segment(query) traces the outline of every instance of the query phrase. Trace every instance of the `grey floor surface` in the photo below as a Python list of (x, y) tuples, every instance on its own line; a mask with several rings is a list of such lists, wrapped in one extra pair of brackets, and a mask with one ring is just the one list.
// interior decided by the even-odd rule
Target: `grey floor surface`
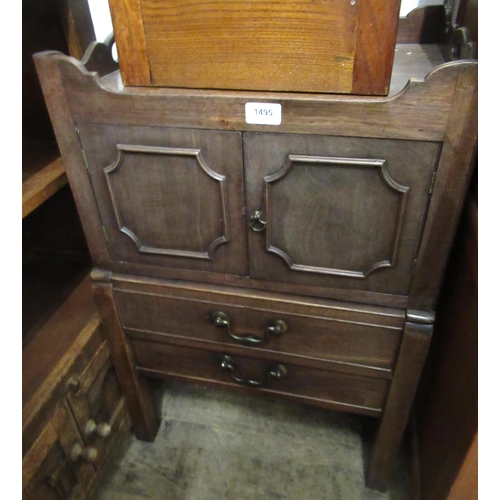
[(284, 401), (274, 401), (190, 384), (168, 383), (164, 387), (162, 423), (155, 443), (145, 443), (132, 439), (122, 458), (110, 470), (96, 496), (97, 500), (299, 500), (410, 500), (407, 467), (403, 453), (398, 459), (389, 490), (384, 494), (365, 488), (363, 452), (367, 448), (364, 437), (367, 422), (371, 420), (353, 415), (325, 410)]

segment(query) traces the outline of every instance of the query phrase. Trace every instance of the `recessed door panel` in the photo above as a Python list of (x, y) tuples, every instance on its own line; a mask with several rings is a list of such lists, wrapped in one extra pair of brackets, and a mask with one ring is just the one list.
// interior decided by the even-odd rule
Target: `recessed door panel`
[(87, 125), (78, 127), (112, 258), (115, 262), (140, 264), (242, 274), (246, 274), (246, 236), (241, 214), (243, 210), (243, 178), (241, 134), (229, 132), (199, 131), (148, 127), (129, 127)]
[(328, 137), (247, 133), (244, 137), (248, 208), (250, 269), (251, 277), (319, 286), (330, 286), (399, 294), (407, 293), (429, 196), (429, 189), (440, 148), (438, 143)]

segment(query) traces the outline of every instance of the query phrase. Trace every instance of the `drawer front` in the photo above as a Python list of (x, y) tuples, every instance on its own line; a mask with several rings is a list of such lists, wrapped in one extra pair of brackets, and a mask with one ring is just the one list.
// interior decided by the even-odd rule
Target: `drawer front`
[(139, 373), (149, 376), (156, 376), (162, 378), (175, 378), (219, 385), (241, 387), (263, 393), (280, 395), (301, 401), (357, 413), (379, 416), (383, 407), (390, 383), (386, 380), (339, 373), (287, 364), (281, 364), (243, 356), (227, 355), (224, 351), (216, 352), (131, 339), (131, 345)]
[(294, 301), (289, 302), (255, 297), (250, 298), (219, 293), (209, 293), (176, 289), (164, 290), (162, 295), (115, 289), (115, 297), (122, 323), (129, 336), (148, 339), (148, 333), (152, 339), (162, 335), (165, 342), (173, 344), (172, 338), (191, 339), (218, 344), (221, 349), (242, 346), (249, 349), (286, 354), (301, 358), (306, 363), (315, 360), (324, 360), (370, 367), (390, 371), (396, 359), (401, 337), (402, 319), (327, 307), (309, 302)]

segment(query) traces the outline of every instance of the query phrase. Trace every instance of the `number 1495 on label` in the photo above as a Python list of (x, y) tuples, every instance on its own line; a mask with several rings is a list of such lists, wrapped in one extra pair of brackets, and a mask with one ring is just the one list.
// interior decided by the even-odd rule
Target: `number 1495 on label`
[(259, 103), (247, 102), (245, 105), (245, 115), (246, 123), (251, 124), (274, 125), (281, 125), (281, 105), (276, 103)]

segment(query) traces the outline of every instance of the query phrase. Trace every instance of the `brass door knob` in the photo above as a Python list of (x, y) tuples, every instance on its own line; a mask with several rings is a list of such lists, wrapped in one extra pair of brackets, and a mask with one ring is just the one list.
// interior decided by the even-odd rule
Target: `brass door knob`
[(84, 431), (84, 435), (89, 436), (96, 435), (100, 437), (105, 438), (111, 433), (111, 427), (108, 423), (104, 422), (97, 424), (93, 419), (89, 419), (86, 424)]
[(81, 460), (86, 462), (91, 463), (95, 462), (98, 456), (98, 452), (96, 448), (92, 447), (83, 447), (77, 443), (72, 447), (70, 454), (70, 460), (74, 462)]

